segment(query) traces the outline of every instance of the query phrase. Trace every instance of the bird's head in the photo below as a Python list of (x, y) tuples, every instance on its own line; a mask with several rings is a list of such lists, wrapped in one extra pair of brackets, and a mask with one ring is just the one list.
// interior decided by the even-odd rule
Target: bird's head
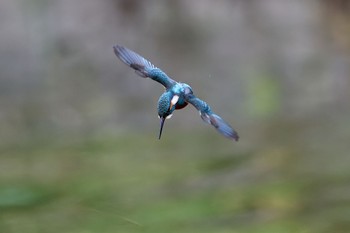
[(171, 117), (174, 110), (175, 110), (175, 106), (179, 98), (179, 96), (177, 95), (175, 95), (169, 91), (165, 92), (160, 96), (160, 97), (158, 101), (158, 116), (160, 119), (160, 126), (159, 139), (161, 138), (162, 130), (164, 125), (165, 119), (167, 119)]

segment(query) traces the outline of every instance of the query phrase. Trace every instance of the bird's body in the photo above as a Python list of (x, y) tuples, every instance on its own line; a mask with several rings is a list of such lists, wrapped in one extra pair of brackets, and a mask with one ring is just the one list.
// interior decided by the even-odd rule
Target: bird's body
[(199, 112), (202, 119), (207, 123), (212, 125), (224, 136), (238, 141), (239, 137), (236, 131), (220, 117), (213, 112), (207, 103), (201, 100), (194, 95), (192, 89), (188, 84), (177, 82), (172, 79), (164, 72), (155, 66), (150, 62), (136, 53), (122, 46), (117, 45), (113, 47), (116, 55), (119, 59), (129, 66), (134, 69), (136, 73), (145, 78), (150, 78), (162, 84), (166, 90), (160, 97), (158, 101), (158, 115), (161, 120), (161, 124), (159, 138), (160, 139), (165, 120), (171, 117), (174, 111), (186, 107), (189, 103), (195, 107)]

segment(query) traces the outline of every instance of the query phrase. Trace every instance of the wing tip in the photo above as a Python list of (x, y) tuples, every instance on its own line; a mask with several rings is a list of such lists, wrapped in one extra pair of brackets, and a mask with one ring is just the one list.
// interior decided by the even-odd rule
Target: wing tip
[(125, 47), (118, 45), (114, 45), (113, 48), (115, 55), (124, 63), (130, 67), (136, 70), (139, 70), (144, 68), (144, 66), (140, 61), (139, 55), (134, 52), (130, 50)]
[(232, 134), (232, 139), (236, 141), (237, 142), (238, 142), (240, 137), (239, 136), (235, 131), (233, 135)]
[(209, 116), (209, 120), (207, 121), (204, 116), (204, 119), (202, 116), (202, 119), (214, 126), (221, 134), (230, 139), (232, 139), (236, 141), (236, 143), (239, 139), (239, 136), (237, 132), (226, 122), (219, 116), (213, 113)]
[(127, 62), (125, 58), (125, 55), (123, 55), (123, 49), (125, 48), (119, 45), (114, 45), (113, 48), (113, 50), (116, 56), (125, 63)]
[(125, 48), (122, 46), (118, 45), (114, 45), (113, 48), (113, 50), (116, 56), (119, 57), (121, 56), (122, 52), (122, 50)]
[(143, 70), (145, 67), (146, 66), (152, 66), (150, 63), (141, 56), (133, 51), (123, 46), (118, 45), (114, 45), (113, 48), (115, 55), (123, 62), (132, 68), (137, 70), (142, 68)]
[(119, 45), (115, 45), (114, 44), (113, 49), (115, 53), (118, 51), (119, 48)]

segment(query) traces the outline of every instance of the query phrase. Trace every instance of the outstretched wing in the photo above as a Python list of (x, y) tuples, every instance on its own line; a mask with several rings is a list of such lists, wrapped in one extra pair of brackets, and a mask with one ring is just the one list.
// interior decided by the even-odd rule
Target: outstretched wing
[(210, 124), (215, 127), (218, 131), (220, 133), (226, 137), (238, 141), (239, 137), (236, 131), (227, 123), (219, 116), (212, 112), (211, 109), (207, 103), (198, 98), (192, 94), (186, 94), (185, 97), (186, 101), (193, 105), (199, 112), (201, 117), (206, 123)]
[(146, 78), (148, 77), (160, 83), (167, 89), (168, 89), (175, 84), (176, 84), (176, 81), (175, 81), (166, 75), (163, 71), (156, 67), (150, 62), (138, 54), (122, 46), (116, 45), (114, 47), (113, 45), (114, 52), (119, 59), (124, 63), (134, 69), (136, 73), (140, 75), (142, 77)]

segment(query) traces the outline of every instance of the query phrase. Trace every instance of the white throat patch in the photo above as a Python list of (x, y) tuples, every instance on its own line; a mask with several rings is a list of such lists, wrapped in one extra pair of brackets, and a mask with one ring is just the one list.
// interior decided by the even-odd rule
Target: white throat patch
[(178, 103), (179, 97), (178, 95), (174, 95), (171, 100), (170, 108), (168, 109), (171, 109), (175, 104), (176, 106), (177, 101)]
[(179, 98), (179, 96), (178, 95), (174, 95), (171, 101), (171, 104), (174, 105), (178, 102)]

